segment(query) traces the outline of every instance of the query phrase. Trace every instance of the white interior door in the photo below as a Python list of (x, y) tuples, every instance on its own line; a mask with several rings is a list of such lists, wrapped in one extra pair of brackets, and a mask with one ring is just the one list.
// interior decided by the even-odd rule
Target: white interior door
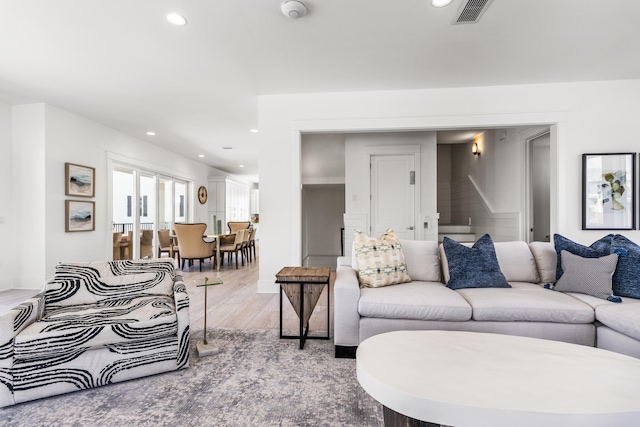
[(371, 232), (372, 236), (378, 236), (391, 227), (400, 239), (415, 240), (415, 159), (413, 155), (372, 155), (371, 160)]

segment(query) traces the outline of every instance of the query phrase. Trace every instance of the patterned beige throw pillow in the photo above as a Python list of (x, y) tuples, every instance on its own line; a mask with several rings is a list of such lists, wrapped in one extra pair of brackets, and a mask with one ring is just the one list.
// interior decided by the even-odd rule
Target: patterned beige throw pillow
[(360, 287), (379, 287), (412, 281), (408, 274), (401, 245), (393, 230), (389, 229), (379, 238), (371, 237), (362, 232), (356, 231), (354, 242), (354, 248), (359, 278)]

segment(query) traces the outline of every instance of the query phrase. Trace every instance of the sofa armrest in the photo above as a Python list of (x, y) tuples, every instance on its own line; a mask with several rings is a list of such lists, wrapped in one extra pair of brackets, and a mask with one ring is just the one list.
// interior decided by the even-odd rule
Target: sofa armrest
[(189, 323), (190, 319), (189, 314), (189, 297), (184, 282), (181, 280), (177, 280), (173, 285), (175, 303), (178, 326), (179, 353), (177, 361), (179, 369), (185, 368), (189, 366)]
[(45, 303), (44, 292), (40, 293), (0, 316), (0, 407), (16, 404), (13, 397), (13, 374), (14, 352), (14, 337), (26, 327), (42, 317)]
[(359, 324), (360, 316), (358, 310), (358, 304), (360, 296), (360, 289), (356, 271), (351, 267), (338, 262), (334, 285), (334, 343), (336, 346), (353, 347), (359, 345)]

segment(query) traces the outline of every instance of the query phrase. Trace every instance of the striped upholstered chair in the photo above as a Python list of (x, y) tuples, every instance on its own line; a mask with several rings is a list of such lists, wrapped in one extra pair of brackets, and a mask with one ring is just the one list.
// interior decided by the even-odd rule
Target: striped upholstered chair
[(7, 406), (48, 396), (101, 386), (130, 379), (188, 367), (189, 319), (189, 303), (186, 289), (174, 260), (167, 258), (147, 260), (75, 263), (58, 265), (52, 282), (46, 284), (42, 292), (7, 313), (0, 315), (0, 407)]

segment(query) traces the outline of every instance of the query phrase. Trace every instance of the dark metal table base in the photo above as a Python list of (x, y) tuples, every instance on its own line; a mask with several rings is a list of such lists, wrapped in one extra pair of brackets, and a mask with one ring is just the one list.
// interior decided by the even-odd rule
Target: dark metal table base
[(440, 424), (437, 424), (419, 420), (406, 416), (395, 411), (383, 405), (384, 423), (385, 427), (440, 427)]
[[(279, 333), (281, 339), (300, 339), (300, 349), (304, 348), (305, 341), (308, 339), (315, 339), (330, 340), (330, 298), (329, 281), (324, 283), (317, 282), (294, 282), (299, 284), (300, 288), (300, 297), (299, 334), (298, 336), (292, 335), (283, 335), (282, 327), (283, 323), (283, 312), (282, 308), (283, 298), (283, 289), (280, 285), (280, 320)], [(305, 329), (303, 324), (304, 314), (304, 291), (305, 285), (319, 286), (317, 285), (327, 286), (327, 336), (308, 336), (309, 324)], [(277, 283), (293, 283), (291, 282), (285, 282), (277, 281)]]

